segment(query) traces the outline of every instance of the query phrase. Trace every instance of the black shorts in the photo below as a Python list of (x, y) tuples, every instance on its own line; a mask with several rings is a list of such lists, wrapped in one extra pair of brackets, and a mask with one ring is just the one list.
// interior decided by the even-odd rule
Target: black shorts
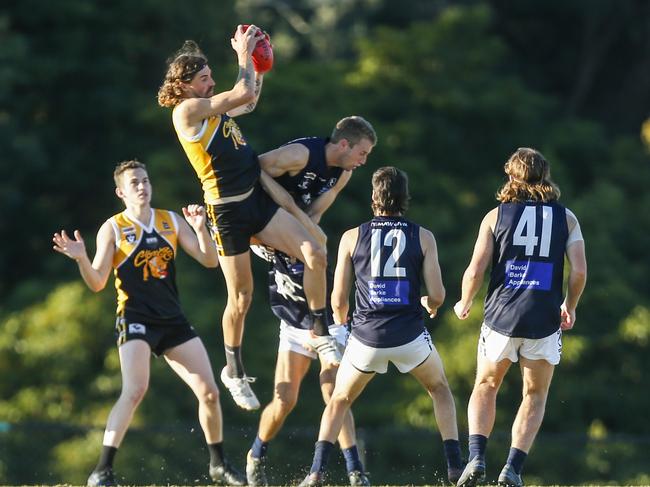
[(198, 336), (193, 327), (186, 321), (179, 321), (178, 323), (164, 324), (152, 324), (127, 318), (123, 316), (117, 316), (115, 327), (115, 333), (118, 347), (130, 340), (140, 339), (148, 343), (153, 353), (158, 356), (162, 355), (168, 350), (184, 343)]
[(231, 256), (241, 254), (249, 250), (250, 240), (252, 236), (263, 230), (275, 214), (279, 207), (266, 192), (258, 181), (250, 196), (243, 201), (217, 205), (206, 205), (210, 230), (217, 247), (220, 256)]

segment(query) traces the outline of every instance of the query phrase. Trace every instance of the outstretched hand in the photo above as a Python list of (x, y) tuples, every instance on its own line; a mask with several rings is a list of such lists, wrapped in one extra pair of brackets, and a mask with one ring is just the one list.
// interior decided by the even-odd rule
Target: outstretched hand
[(194, 230), (198, 232), (206, 223), (206, 216), (204, 207), (200, 205), (195, 204), (191, 204), (182, 208), (183, 215), (187, 221)]
[(70, 238), (64, 229), (59, 233), (54, 233), (52, 241), (54, 242), (53, 250), (63, 254), (72, 259), (77, 261), (86, 255), (85, 243), (78, 230), (74, 230), (74, 239)]

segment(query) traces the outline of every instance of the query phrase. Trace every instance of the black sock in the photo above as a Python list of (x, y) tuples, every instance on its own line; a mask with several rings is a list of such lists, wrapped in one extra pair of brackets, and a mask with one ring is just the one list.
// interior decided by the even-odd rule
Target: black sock
[(210, 457), (210, 466), (213, 467), (223, 465), (224, 461), (223, 446), (222, 442), (218, 442), (220, 443), (208, 444), (207, 445)]
[(315, 445), (314, 457), (310, 473), (319, 472), (324, 473), (326, 470), (329, 456), (334, 446), (334, 444), (327, 441), (317, 441)]
[(326, 312), (325, 307), (317, 310), (309, 310), (312, 316), (313, 324), (312, 328), (315, 335), (320, 336), (328, 336), (329, 334)]
[(471, 434), (468, 439), (469, 447), (469, 461), (471, 461), (474, 457), (479, 456), (485, 456), (487, 445), (488, 439), (486, 436), (478, 434)]
[(462, 466), (462, 462), (460, 446), (460, 441), (453, 439), (449, 439), (443, 441), (444, 450), (447, 463), (449, 468), (453, 468), (460, 469)]
[(241, 356), (241, 346), (236, 346), (232, 347), (227, 345), (224, 345), (225, 351), (227, 372), (229, 377), (237, 377), (241, 378), (245, 376), (244, 368)]
[(98, 463), (95, 468), (95, 471), (99, 471), (108, 469), (112, 469), (113, 465), (114, 458), (117, 452), (117, 447), (108, 446), (104, 445), (102, 449)]
[(511, 465), (517, 474), (521, 474), (522, 468), (523, 468), (523, 464), (527, 456), (527, 453), (517, 448), (511, 447), (509, 451), (509, 455), (507, 461), (507, 463)]

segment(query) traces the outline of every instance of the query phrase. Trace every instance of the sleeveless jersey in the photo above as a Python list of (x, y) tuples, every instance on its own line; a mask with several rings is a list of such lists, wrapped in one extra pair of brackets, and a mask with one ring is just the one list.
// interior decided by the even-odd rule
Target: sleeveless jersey
[(251, 189), (259, 178), (260, 168), (256, 154), (246, 141), (240, 129), (234, 120), (224, 114), (210, 117), (204, 120), (200, 132), (195, 136), (190, 138), (182, 134), (178, 128), (174, 125), (179, 140), (202, 185), (204, 195), (204, 199), (207, 204), (215, 204), (219, 198), (237, 195), (245, 193)]
[[(279, 251), (275, 251), (269, 268), (268, 275), (269, 296), (271, 308), (275, 316), (290, 326), (302, 329), (311, 329), (312, 321), (303, 287), (304, 265), (301, 261), (294, 259)], [(328, 267), (327, 278), (327, 303), (326, 308), (329, 315), (328, 323), (332, 323), (330, 297), (332, 286), (332, 274)]]
[(153, 209), (149, 227), (144, 227), (140, 222), (132, 220), (124, 211), (109, 219), (114, 231), (116, 248), (113, 260), (113, 264), (117, 297), (117, 315), (125, 314), (131, 319), (137, 319), (149, 324), (169, 324), (186, 320), (180, 307), (175, 278), (175, 267), (174, 263), (177, 245), (178, 226), (174, 214), (165, 210)]
[(536, 339), (544, 338), (556, 332), (560, 326), (560, 307), (563, 300), (562, 288), (565, 250), (568, 234), (565, 208), (558, 203), (527, 202), (523, 203), (507, 203), (499, 205), (497, 222), (494, 231), (495, 246), (490, 281), (485, 302), (485, 324), (502, 334), (513, 337)]
[(339, 167), (328, 167), (326, 160), (325, 147), (330, 139), (317, 137), (307, 137), (288, 142), (283, 146), (300, 143), (309, 149), (309, 158), (307, 163), (303, 169), (297, 174), (294, 177), (286, 173), (275, 180), (291, 194), (298, 205), (303, 209), (307, 208), (317, 197), (330, 189), (336, 184), (342, 173), (343, 169)]
[(401, 217), (380, 217), (375, 218), (359, 227), (358, 240), (352, 256), (352, 260), (356, 278), (355, 307), (352, 325), (352, 335), (368, 346), (379, 348), (396, 347), (410, 342), (416, 338), (425, 330), (420, 300), (421, 272), (424, 258), (420, 242), (419, 226)]

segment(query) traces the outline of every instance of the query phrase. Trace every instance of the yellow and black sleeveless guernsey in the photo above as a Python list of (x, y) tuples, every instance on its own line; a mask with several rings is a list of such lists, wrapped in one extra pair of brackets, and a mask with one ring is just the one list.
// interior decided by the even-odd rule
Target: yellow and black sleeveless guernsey
[(170, 324), (187, 322), (180, 306), (175, 278), (175, 267), (174, 263), (177, 246), (178, 226), (175, 215), (167, 210), (153, 209), (149, 226), (145, 227), (141, 222), (131, 218), (123, 211), (109, 219), (114, 231), (116, 248), (113, 263), (117, 296), (117, 315), (147, 324)]
[(204, 199), (207, 204), (216, 204), (218, 199), (243, 194), (252, 189), (259, 178), (260, 168), (255, 152), (248, 144), (235, 121), (224, 114), (214, 116), (204, 120), (200, 131), (195, 137), (189, 137), (181, 132), (174, 122), (174, 127), (181, 144), (202, 185), (204, 195)]

